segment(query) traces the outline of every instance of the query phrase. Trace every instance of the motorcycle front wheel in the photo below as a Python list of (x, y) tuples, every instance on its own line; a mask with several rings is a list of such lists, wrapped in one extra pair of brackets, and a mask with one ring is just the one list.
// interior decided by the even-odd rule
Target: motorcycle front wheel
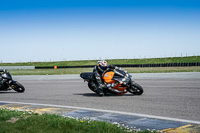
[(23, 93), (25, 90), (24, 86), (18, 82), (17, 81), (15, 85), (12, 85), (12, 88), (16, 91), (20, 93)]
[(132, 87), (130, 87), (126, 90), (135, 95), (139, 95), (143, 94), (144, 91), (142, 87), (138, 84), (134, 82), (131, 86)]

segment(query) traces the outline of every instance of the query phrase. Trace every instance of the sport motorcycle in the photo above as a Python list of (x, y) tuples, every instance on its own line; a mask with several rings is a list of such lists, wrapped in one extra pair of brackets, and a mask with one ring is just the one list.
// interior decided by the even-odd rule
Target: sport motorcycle
[[(113, 70), (109, 69), (105, 71), (102, 75), (102, 79), (106, 85), (105, 89), (104, 87), (103, 89), (104, 93), (122, 94), (129, 92), (133, 94), (134, 95), (139, 95), (143, 94), (144, 90), (143, 89), (139, 84), (132, 80), (131, 75), (126, 71), (120, 69), (122, 68), (116, 68)], [(98, 94), (96, 84), (97, 86), (97, 82), (94, 76), (93, 72), (84, 72), (80, 74), (80, 77), (89, 83), (88, 84), (89, 89)]]
[(0, 74), (0, 91), (5, 91), (12, 90), (12, 89), (16, 91), (21, 93), (25, 91), (25, 89), (23, 85), (18, 82), (13, 80), (11, 74), (6, 70), (0, 70), (0, 72), (3, 72), (1, 73)]

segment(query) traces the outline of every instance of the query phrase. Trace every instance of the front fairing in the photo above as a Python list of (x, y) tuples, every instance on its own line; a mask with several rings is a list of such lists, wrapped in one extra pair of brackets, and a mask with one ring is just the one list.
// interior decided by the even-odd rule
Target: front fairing
[(131, 76), (127, 71), (119, 70), (121, 69), (116, 69), (115, 72), (115, 76), (114, 74), (113, 80), (119, 81), (117, 82), (124, 84), (122, 85), (127, 85), (131, 80)]
[(5, 72), (3, 73), (2, 73), (1, 77), (5, 79), (10, 79), (11, 81), (12, 77), (11, 74), (9, 72)]
[(115, 72), (113, 79), (114, 78), (123, 78), (127, 75), (126, 74), (123, 70), (117, 69), (116, 68), (114, 72)]

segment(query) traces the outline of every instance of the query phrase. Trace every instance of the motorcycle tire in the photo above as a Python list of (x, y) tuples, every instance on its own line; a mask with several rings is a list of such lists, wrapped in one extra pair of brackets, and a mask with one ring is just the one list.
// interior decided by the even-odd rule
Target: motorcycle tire
[(16, 82), (14, 90), (20, 93), (23, 93), (25, 90), (24, 86), (18, 82)]
[(139, 95), (143, 94), (144, 90), (143, 89), (139, 84), (135, 83), (134, 84), (133, 82), (132, 87), (128, 88), (127, 90), (131, 93), (135, 95)]
[(91, 90), (96, 93), (97, 93), (97, 89), (95, 85), (91, 80), (89, 83), (88, 81), (88, 86), (90, 89)]

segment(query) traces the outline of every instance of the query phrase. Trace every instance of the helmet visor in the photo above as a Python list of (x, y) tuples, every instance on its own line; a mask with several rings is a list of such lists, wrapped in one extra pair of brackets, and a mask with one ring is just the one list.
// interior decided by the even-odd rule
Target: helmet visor
[(106, 70), (107, 68), (107, 66), (101, 66), (99, 67), (103, 70)]

